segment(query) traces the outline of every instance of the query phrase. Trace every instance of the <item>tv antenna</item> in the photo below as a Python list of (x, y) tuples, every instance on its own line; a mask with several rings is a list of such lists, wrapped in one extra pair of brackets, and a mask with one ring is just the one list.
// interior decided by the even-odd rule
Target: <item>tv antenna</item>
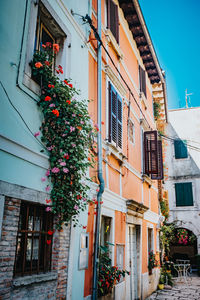
[(191, 103), (190, 96), (194, 94), (192, 93), (187, 93), (187, 88), (185, 91), (185, 96), (186, 108), (190, 107), (188, 105), (189, 103), (191, 107)]

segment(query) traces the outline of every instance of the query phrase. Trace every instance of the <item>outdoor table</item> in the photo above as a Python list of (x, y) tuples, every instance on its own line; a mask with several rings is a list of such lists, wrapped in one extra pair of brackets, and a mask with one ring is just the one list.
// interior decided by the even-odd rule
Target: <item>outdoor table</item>
[(186, 283), (187, 283), (187, 279), (189, 274), (190, 264), (188, 263), (176, 263), (178, 264), (174, 264), (174, 267), (178, 273), (178, 278), (176, 278), (181, 280), (183, 278)]

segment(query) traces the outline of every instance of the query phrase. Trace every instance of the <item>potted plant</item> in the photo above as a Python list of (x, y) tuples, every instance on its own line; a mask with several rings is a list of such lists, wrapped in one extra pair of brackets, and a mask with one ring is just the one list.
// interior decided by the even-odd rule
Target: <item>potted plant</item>
[(153, 274), (152, 273), (152, 269), (156, 267), (157, 266), (157, 262), (155, 258), (155, 255), (152, 250), (151, 252), (150, 250), (149, 255), (148, 265), (149, 275)]
[[(112, 266), (112, 262), (110, 257), (109, 254), (109, 247), (108, 245), (106, 246), (102, 246), (100, 247), (99, 266), (98, 287), (98, 296), (103, 298), (100, 299), (111, 299), (112, 296), (112, 292), (114, 284), (120, 281), (121, 276), (125, 277), (126, 272), (128, 274), (130, 273), (125, 270), (119, 270), (117, 266)], [(108, 243), (110, 245), (114, 245), (109, 243)]]
[(161, 273), (159, 281), (158, 287), (160, 290), (164, 289), (165, 279), (164, 273), (163, 275), (161, 270)]

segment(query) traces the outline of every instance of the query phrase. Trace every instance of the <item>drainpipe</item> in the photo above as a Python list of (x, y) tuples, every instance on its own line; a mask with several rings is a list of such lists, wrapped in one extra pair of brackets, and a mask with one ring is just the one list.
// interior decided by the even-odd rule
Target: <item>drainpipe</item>
[[(102, 168), (102, 136), (101, 134), (102, 130), (102, 126), (101, 122), (102, 120), (102, 53), (101, 44), (98, 40), (98, 88), (98, 124), (98, 129), (99, 127), (98, 136), (98, 178), (100, 183), (99, 186), (99, 190), (97, 196), (97, 202), (98, 200), (97, 209), (96, 225), (95, 234), (94, 259), (93, 266), (93, 285), (92, 300), (96, 300), (98, 296), (97, 289), (98, 278), (99, 252), (99, 235), (100, 231), (101, 211), (101, 205), (100, 203), (104, 189), (105, 184), (104, 183)], [(98, 33), (101, 40), (101, 0), (98, 0), (98, 11), (97, 15)]]

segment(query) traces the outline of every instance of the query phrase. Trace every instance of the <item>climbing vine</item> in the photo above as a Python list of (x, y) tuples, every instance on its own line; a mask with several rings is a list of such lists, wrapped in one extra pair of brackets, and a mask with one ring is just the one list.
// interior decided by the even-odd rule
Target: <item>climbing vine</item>
[[(88, 102), (84, 100), (77, 100), (76, 97), (79, 93), (73, 86), (69, 79), (60, 80), (58, 76), (63, 73), (63, 69), (61, 65), (55, 67), (55, 57), (59, 50), (59, 44), (46, 43), (42, 46), (42, 50), (35, 52), (31, 65), (33, 78), (41, 85), (41, 95), (38, 104), (43, 114), (43, 120), (40, 128), (42, 135), (41, 140), (45, 145), (49, 153), (49, 158), (50, 168), (47, 170), (46, 175), (52, 184), (51, 195), (50, 199), (46, 200), (49, 205), (46, 210), (52, 211), (58, 218), (57, 227), (61, 228), (63, 223), (67, 223), (72, 219), (76, 225), (78, 222), (77, 217), (85, 208), (89, 200), (88, 195), (89, 186), (87, 182), (91, 180), (86, 176), (88, 167), (93, 165), (93, 158), (89, 150), (92, 144), (94, 131), (87, 109)], [(39, 135), (40, 131), (34, 135)], [(47, 186), (47, 190), (51, 187)]]

